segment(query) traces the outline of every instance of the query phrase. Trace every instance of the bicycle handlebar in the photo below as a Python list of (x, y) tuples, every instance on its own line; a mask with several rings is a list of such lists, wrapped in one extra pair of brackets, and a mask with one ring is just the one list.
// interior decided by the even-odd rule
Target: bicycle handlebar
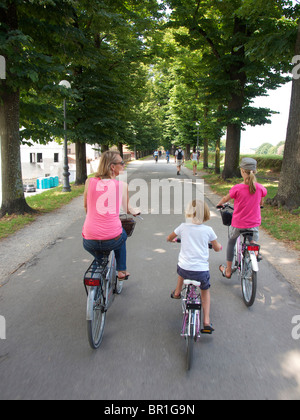
[[(181, 243), (181, 239), (180, 238), (176, 238), (175, 241), (175, 242), (180, 243)], [(209, 249), (213, 249), (213, 247), (211, 243), (208, 244)]]
[[(228, 208), (232, 210), (235, 210), (233, 209), (235, 208), (228, 203), (223, 204), (225, 205), (216, 206), (216, 208), (220, 210)], [(262, 209), (264, 209), (264, 206), (262, 205), (259, 207)]]
[(217, 209), (224, 209), (228, 208), (232, 210), (235, 210), (233, 209), (235, 208), (228, 203), (223, 204), (225, 205), (216, 206)]

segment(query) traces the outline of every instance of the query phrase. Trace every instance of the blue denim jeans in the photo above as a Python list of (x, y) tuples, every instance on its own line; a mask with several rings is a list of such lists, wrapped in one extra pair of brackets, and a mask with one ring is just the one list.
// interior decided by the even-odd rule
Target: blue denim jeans
[(115, 253), (117, 265), (117, 271), (126, 271), (127, 267), (126, 266), (126, 245), (127, 235), (123, 228), (122, 236), (117, 240), (113, 239), (108, 241), (104, 241), (90, 240), (83, 239), (83, 245), (84, 249), (92, 255), (96, 259), (101, 263), (103, 251), (114, 251)]

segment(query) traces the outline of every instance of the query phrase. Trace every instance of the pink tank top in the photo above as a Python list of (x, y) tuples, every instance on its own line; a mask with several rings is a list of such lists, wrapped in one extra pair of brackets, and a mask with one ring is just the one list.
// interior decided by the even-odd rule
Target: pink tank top
[(111, 179), (106, 179), (102, 180), (98, 178), (91, 178), (89, 184), (87, 198), (87, 214), (82, 233), (83, 237), (88, 240), (109, 240), (118, 237), (123, 231), (121, 222), (119, 216), (122, 203), (122, 182)]

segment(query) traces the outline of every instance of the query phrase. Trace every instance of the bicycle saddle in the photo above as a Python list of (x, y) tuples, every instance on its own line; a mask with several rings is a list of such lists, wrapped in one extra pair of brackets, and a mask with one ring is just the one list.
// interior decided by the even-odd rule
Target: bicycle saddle
[(112, 251), (102, 251), (101, 254), (101, 256), (105, 257), (109, 257), (111, 252)]
[(192, 285), (196, 287), (200, 287), (201, 286), (201, 282), (190, 280), (186, 279), (188, 280), (184, 280), (184, 284), (188, 286), (188, 285)]
[(245, 230), (241, 230), (240, 232), (244, 237), (247, 236), (253, 237), (254, 236), (254, 232), (253, 231)]

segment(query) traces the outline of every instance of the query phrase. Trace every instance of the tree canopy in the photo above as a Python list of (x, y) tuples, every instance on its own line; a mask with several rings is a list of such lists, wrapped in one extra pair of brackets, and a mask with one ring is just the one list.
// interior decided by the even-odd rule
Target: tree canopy
[[(29, 140), (45, 143), (57, 137), (63, 137), (63, 119), (62, 104), (65, 97), (68, 101), (68, 138), (83, 150), (86, 143), (99, 144), (105, 147), (126, 144), (133, 150), (150, 151), (161, 145), (169, 149), (174, 145), (195, 146), (198, 131), (201, 143), (207, 151), (209, 147), (220, 150), (220, 138), (227, 132), (224, 178), (236, 175), (239, 162), (240, 148), (240, 134), (246, 125), (257, 125), (269, 123), (273, 110), (253, 107), (255, 97), (266, 95), (268, 90), (276, 88), (290, 79), (287, 75), (291, 71), (300, 13), (299, 5), (287, 0), (159, 0), (29, 0), (0, 0), (0, 54), (6, 63), (6, 78), (0, 80), (0, 123), (3, 201), (1, 213), (29, 211), (23, 195), (20, 156), (20, 144)], [(72, 88), (68, 91), (58, 85), (62, 79), (69, 80)]]

